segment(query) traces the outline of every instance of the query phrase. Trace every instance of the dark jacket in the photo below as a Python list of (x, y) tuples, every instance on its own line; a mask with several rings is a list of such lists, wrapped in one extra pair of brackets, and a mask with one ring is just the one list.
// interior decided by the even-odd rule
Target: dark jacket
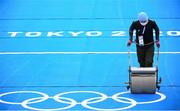
[(133, 21), (131, 25), (129, 30), (130, 40), (133, 40), (133, 32), (135, 29), (136, 33), (136, 43), (139, 44), (138, 40), (139, 42), (138, 36), (142, 36), (141, 35), (143, 36), (144, 44), (146, 44), (153, 43), (150, 45), (154, 45), (153, 41), (154, 42), (153, 30), (155, 30), (155, 34), (156, 40), (160, 41), (159, 40), (159, 29), (155, 21), (149, 20), (148, 21), (148, 22), (145, 26), (145, 30), (143, 35), (142, 32), (143, 34), (143, 30), (144, 26), (141, 25), (139, 21)]

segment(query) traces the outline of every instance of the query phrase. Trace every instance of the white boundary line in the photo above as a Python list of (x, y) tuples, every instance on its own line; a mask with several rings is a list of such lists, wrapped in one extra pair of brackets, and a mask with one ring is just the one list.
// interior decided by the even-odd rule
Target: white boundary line
[[(35, 52), (0, 52), (0, 55), (38, 55), (53, 54), (69, 54), (73, 55), (80, 54), (128, 54), (128, 52), (42, 52), (44, 51), (40, 52), (42, 51), (39, 51)], [(160, 52), (160, 54), (180, 54), (180, 52)], [(131, 52), (131, 54), (136, 54), (136, 52)], [(156, 51), (155, 53), (157, 53)]]

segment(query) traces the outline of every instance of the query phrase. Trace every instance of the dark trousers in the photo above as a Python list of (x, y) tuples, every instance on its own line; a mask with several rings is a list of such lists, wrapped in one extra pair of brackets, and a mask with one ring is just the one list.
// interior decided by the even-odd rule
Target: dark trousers
[(143, 47), (137, 46), (137, 53), (138, 61), (140, 65), (140, 67), (153, 67), (153, 63), (154, 51), (154, 45), (151, 46), (145, 47)]

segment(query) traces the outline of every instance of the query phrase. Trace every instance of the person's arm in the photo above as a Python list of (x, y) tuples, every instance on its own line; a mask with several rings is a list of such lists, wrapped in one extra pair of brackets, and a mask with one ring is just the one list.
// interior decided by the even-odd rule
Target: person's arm
[(132, 41), (133, 39), (133, 32), (135, 28), (134, 29), (135, 25), (135, 22), (133, 21), (129, 29), (129, 40)]
[(154, 22), (154, 27), (156, 39), (156, 45), (159, 49), (160, 48), (159, 35), (159, 28), (155, 21)]
[(155, 33), (156, 41), (159, 41), (159, 27), (157, 25), (155, 21), (154, 22), (154, 27)]
[(129, 39), (127, 45), (128, 46), (130, 46), (132, 42), (133, 38), (134, 25), (134, 22), (133, 22), (130, 27), (129, 30)]

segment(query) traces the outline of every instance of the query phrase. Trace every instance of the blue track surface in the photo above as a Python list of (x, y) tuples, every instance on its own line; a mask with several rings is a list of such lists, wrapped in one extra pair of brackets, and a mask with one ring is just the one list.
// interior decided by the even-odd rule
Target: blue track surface
[[(163, 80), (161, 86), (160, 93), (166, 96), (166, 99), (158, 102), (145, 104), (137, 104), (124, 110), (173, 110), (180, 110), (180, 80), (179, 82), (180, 51), (179, 45), (180, 41), (180, 0), (139, 0), (135, 1), (129, 0), (0, 0), (0, 7), (0, 79), (0, 110), (22, 110), (33, 109), (19, 104), (4, 103), (3, 101), (7, 101), (17, 103), (23, 103), (26, 99), (35, 98), (32, 103), (27, 105), (35, 108), (52, 110), (59, 107), (62, 108), (69, 105), (72, 101), (65, 98), (58, 98), (65, 101), (65, 103), (53, 101), (52, 97), (57, 94), (72, 91), (80, 91), (64, 95), (63, 97), (71, 98), (79, 102), (74, 106), (62, 110), (96, 110), (83, 106), (83, 101), (97, 96), (94, 92), (99, 92), (108, 95), (108, 99), (101, 102), (95, 102), (99, 100), (91, 100), (90, 106), (104, 109), (114, 109), (127, 107), (132, 104), (114, 101), (111, 97), (115, 94), (126, 91), (125, 83), (128, 79), (128, 57), (127, 53), (123, 54), (99, 54), (99, 52), (127, 52), (128, 30), (132, 21), (137, 19), (137, 14), (141, 11), (146, 11), (151, 19), (155, 20), (159, 26), (161, 33), (160, 41), (161, 43), (159, 63), (159, 74)], [(142, 102), (154, 100), (158, 100), (159, 95), (143, 94), (134, 95), (129, 93), (121, 95), (137, 101)], [(33, 102), (41, 99), (39, 95), (32, 93), (34, 91), (43, 92), (51, 96), (48, 100), (41, 102)], [(97, 52), (97, 54), (59, 54), (62, 52)], [(134, 66), (138, 66), (136, 55), (134, 53), (131, 55)], [(2, 95), (14, 91), (32, 91), (28, 92), (15, 93), (7, 95)], [(131, 51), (135, 53), (135, 45), (132, 45)], [(153, 61), (156, 62), (156, 55)], [(132, 102), (130, 99), (125, 102)]]

